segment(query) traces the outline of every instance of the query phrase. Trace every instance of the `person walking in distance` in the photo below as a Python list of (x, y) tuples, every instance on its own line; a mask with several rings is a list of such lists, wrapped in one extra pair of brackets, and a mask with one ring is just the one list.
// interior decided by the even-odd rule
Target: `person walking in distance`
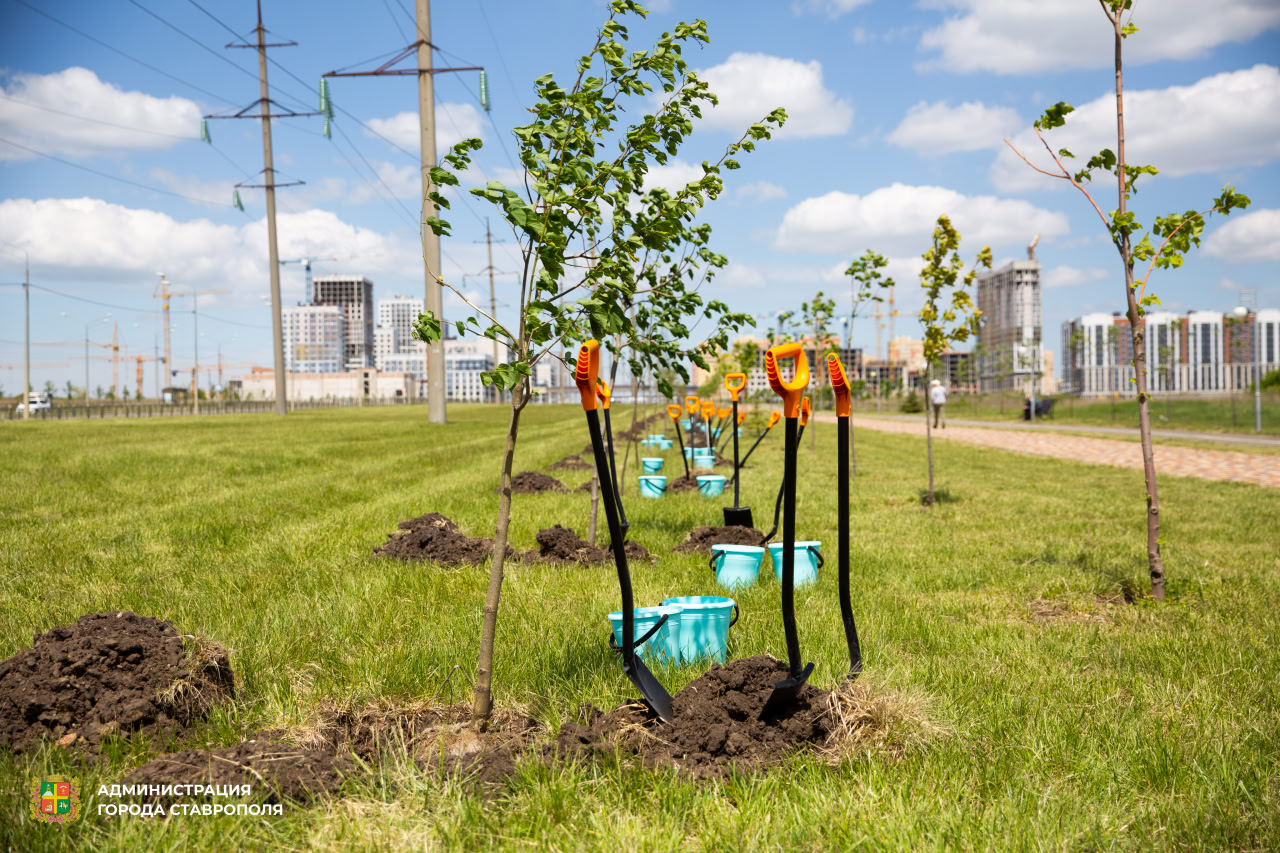
[(944, 407), (947, 399), (947, 393), (945, 388), (938, 379), (933, 379), (929, 391), (930, 402), (933, 408), (934, 420), (933, 428), (939, 428), (939, 421), (941, 418), (942, 424), (941, 428), (945, 428), (945, 418), (943, 414)]

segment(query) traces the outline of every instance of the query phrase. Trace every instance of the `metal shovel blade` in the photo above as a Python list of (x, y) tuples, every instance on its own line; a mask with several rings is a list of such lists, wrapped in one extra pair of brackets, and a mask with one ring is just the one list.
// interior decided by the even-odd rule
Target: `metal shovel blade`
[(672, 698), (666, 690), (647, 667), (639, 655), (633, 656), (630, 665), (624, 661), (623, 671), (640, 692), (644, 703), (664, 722), (669, 722), (673, 717)]
[(750, 507), (723, 507), (724, 526), (740, 526), (750, 528), (754, 527), (752, 512)]
[(808, 680), (814, 668), (814, 663), (809, 662), (797, 677), (782, 680), (775, 683), (774, 688), (761, 711), (760, 718), (765, 719), (779, 716), (794, 703), (800, 690)]

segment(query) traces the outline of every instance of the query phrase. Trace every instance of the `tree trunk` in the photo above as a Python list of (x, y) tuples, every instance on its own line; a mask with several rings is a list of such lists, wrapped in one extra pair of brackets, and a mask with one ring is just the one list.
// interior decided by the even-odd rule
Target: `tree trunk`
[(934, 463), (932, 451), (932, 437), (930, 416), (932, 407), (928, 387), (931, 371), (926, 370), (925, 385), (925, 406), (926, 438), (928, 465), (928, 489), (925, 503), (929, 506), (935, 505), (934, 489)]
[[(1145, 320), (1140, 313), (1134, 290), (1134, 279), (1129, 235), (1124, 234), (1120, 242), (1120, 252), (1125, 269), (1126, 299), (1130, 323), (1139, 409), (1139, 425), (1146, 490), (1147, 512), (1147, 553), (1152, 596), (1158, 601), (1165, 598), (1165, 579), (1160, 547), (1159, 503), (1150, 422), (1150, 402), (1147, 390), (1146, 361), (1144, 341)], [(1123, 100), (1121, 15), (1117, 12), (1114, 20), (1115, 80), (1116, 89), (1117, 141), (1118, 213), (1122, 216), (1126, 210), (1125, 137)]]
[(484, 726), (491, 717), (493, 704), (492, 687), (494, 646), (511, 510), (511, 474), (521, 412), (529, 397), (529, 389), (521, 382), (512, 393), (511, 414), (502, 465), (500, 499), (489, 585), (484, 606), (481, 638), (473, 706), (473, 719)]

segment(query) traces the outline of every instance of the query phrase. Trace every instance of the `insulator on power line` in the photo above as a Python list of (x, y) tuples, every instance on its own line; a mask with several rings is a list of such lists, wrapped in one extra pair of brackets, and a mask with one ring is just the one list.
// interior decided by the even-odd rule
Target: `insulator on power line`
[(479, 73), (479, 96), (481, 104), (485, 111), (488, 112), (491, 110), (491, 106), (486, 71), (482, 70)]
[(323, 123), (323, 134), (326, 139), (331, 139), (331, 117), (325, 116)]
[(325, 114), (327, 118), (332, 119), (334, 118), (334, 104), (332, 98), (327, 99)]
[(201, 140), (207, 143), (212, 144), (211, 135), (209, 131), (208, 124), (206, 119), (201, 120), (200, 136)]
[(319, 85), (319, 111), (323, 113), (327, 113), (329, 109), (329, 95), (328, 82), (326, 78), (321, 78)]
[(243, 212), (245, 211), (238, 189), (233, 190), (233, 197), (232, 202), (233, 206)]

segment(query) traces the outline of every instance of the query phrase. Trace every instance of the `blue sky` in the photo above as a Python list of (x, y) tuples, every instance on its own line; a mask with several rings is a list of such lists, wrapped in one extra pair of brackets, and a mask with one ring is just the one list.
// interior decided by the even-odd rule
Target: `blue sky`
[[(712, 43), (687, 57), (722, 98), (674, 165), (653, 174), (654, 182), (683, 183), (752, 121), (780, 105), (792, 114), (787, 128), (728, 176), (727, 192), (705, 211), (730, 265), (708, 292), (751, 314), (796, 308), (820, 289), (850, 305), (843, 266), (868, 247), (890, 256), (903, 311), (918, 305), (918, 258), (939, 212), (954, 217), (967, 258), (988, 242), (998, 260), (1018, 258), (1037, 231), (1045, 273), (1044, 324), (1047, 347), (1056, 349), (1060, 321), (1082, 312), (1123, 307), (1118, 260), (1088, 202), (1063, 182), (1037, 175), (1004, 150), (1003, 135), (1044, 164), (1029, 125), (1046, 105), (1065, 99), (1078, 110), (1050, 142), (1082, 154), (1115, 145), (1110, 35), (1103, 13), (1088, 0), (809, 0), (735, 3), (664, 0), (632, 34), (635, 48), (678, 20), (703, 17)], [(153, 290), (160, 270), (179, 288), (230, 290), (201, 300), (201, 363), (220, 347), (227, 363), (271, 363), (264, 208), (257, 192), (243, 189), (244, 214), (229, 205), (235, 182), (260, 183), (261, 127), (254, 121), (210, 121), (214, 146), (199, 142), (199, 115), (248, 105), (257, 97), (255, 53), (223, 49), (232, 34), (189, 0), (30, 3), (99, 40), (99, 44), (12, 0), (0, 0), (0, 138), (68, 162), (53, 161), (0, 141), (0, 283), (21, 281), (23, 247), (30, 253), (33, 283), (95, 304), (32, 290), (32, 340), (107, 340), (116, 321), (129, 352), (150, 355), (159, 327)], [(1152, 288), (1172, 310), (1232, 307), (1239, 287), (1257, 289), (1261, 306), (1280, 307), (1280, 9), (1275, 0), (1138, 0), (1134, 22), (1143, 30), (1125, 45), (1129, 160), (1163, 170), (1143, 183), (1135, 204), (1139, 220), (1206, 204), (1227, 183), (1253, 198), (1250, 211), (1208, 224), (1205, 244), (1180, 270), (1153, 275)], [(332, 142), (322, 136), (318, 117), (273, 122), (277, 169), (306, 185), (279, 191), (281, 258), (316, 256), (315, 274), (361, 272), (376, 281), (375, 297), (423, 291), (417, 246), (416, 82), (406, 78), (339, 79), (331, 87), (339, 111)], [(475, 72), (436, 76), (440, 147), (466, 134), (484, 138), (476, 176), (509, 178), (514, 145), (504, 132), (523, 121), (533, 78), (549, 71), (565, 77), (605, 17), (604, 4), (587, 0), (437, 2), (432, 12), (438, 64), (487, 66), (493, 112), (479, 110)], [(272, 95), (289, 108), (312, 108), (319, 74), (396, 50), (411, 40), (410, 1), (287, 4), (266, 0), (264, 22), (277, 39), (300, 44), (272, 51)], [(483, 206), (471, 200), (454, 208), (454, 236), (444, 242), (444, 276), (486, 300)], [(0, 286), (0, 365), (21, 363), (22, 291)], [(78, 349), (34, 348), (32, 361), (68, 364), (33, 370), (33, 384), (84, 380)], [(190, 298), (174, 301), (173, 353), (179, 367), (192, 363)], [(253, 27), (254, 6), (244, 0), (199, 4), (243, 36)], [(302, 299), (302, 270), (284, 266), (285, 304)], [(1091, 187), (1104, 211), (1115, 207), (1114, 183)], [(855, 323), (855, 344), (874, 346), (872, 320)], [(91, 384), (109, 385), (110, 364), (93, 361)], [(515, 269), (511, 246), (497, 246), (494, 266)], [(0, 369), (5, 392), (20, 388), (20, 370)], [(67, 163), (183, 196), (167, 195), (86, 172)], [(498, 276), (498, 300), (512, 301), (512, 277)], [(898, 334), (919, 334), (912, 319), (900, 319)]]

